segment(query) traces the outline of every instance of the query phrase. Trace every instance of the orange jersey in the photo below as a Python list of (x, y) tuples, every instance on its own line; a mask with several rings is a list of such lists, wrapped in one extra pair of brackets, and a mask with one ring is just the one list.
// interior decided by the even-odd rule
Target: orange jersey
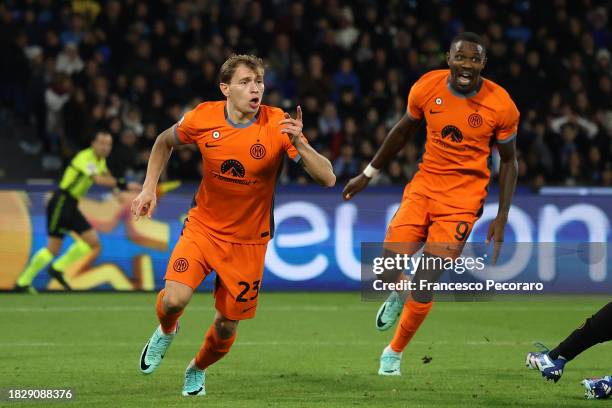
[(279, 123), (285, 117), (282, 109), (261, 105), (255, 120), (247, 124), (233, 124), (227, 116), (224, 101), (202, 103), (188, 113), (174, 126), (175, 135), (181, 143), (197, 143), (203, 159), (203, 178), (195, 197), (195, 206), (189, 211), (188, 218), (190, 226), (199, 226), (213, 236), (228, 242), (241, 243), (265, 243), (273, 236), (274, 228), (272, 207), (276, 180), (282, 166), (284, 153), (297, 162), (300, 158), (297, 151), (291, 143), (288, 135), (281, 133)]
[(419, 169), (408, 186), (410, 190), (451, 206), (463, 209), (478, 210), (483, 204), (486, 197), (490, 174), (488, 161), (493, 143), (506, 143), (512, 141), (516, 136), (519, 118), (519, 112), (509, 95), (502, 87), (489, 80), (483, 78), (480, 88), (467, 95), (463, 95), (451, 89), (449, 82), (450, 70), (434, 70), (422, 76), (411, 88), (408, 98), (408, 114), (414, 119), (425, 119), (427, 124), (427, 137), (424, 154)]

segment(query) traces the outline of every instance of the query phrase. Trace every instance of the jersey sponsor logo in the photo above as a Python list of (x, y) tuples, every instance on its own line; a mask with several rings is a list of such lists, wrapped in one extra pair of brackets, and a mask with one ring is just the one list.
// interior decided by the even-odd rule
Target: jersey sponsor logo
[(240, 161), (234, 159), (230, 159), (225, 161), (221, 165), (220, 172), (212, 171), (213, 175), (219, 180), (236, 184), (247, 185), (255, 184), (258, 180), (253, 180), (245, 179), (246, 172), (244, 167)]
[(266, 155), (266, 151), (265, 146), (259, 143), (258, 143), (251, 145), (250, 152), (251, 156), (255, 159), (261, 159)]
[(446, 139), (448, 136), (454, 142), (459, 143), (463, 140), (463, 136), (461, 131), (456, 127), (452, 125), (446, 125), (442, 130), (441, 134), (443, 139)]
[(221, 173), (225, 175), (228, 174), (234, 177), (244, 178), (245, 174), (245, 169), (243, 165), (239, 161), (234, 159), (230, 159), (223, 162), (221, 166)]
[(442, 98), (439, 97), (435, 99), (435, 104), (437, 105), (441, 105), (443, 102)]
[(173, 264), (173, 268), (176, 272), (181, 273), (185, 272), (189, 267), (189, 265), (188, 261), (184, 258), (177, 258)]
[(481, 115), (477, 113), (472, 113), (468, 118), (468, 124), (473, 128), (477, 128), (481, 126), (483, 122), (483, 119)]
[(88, 163), (86, 167), (87, 167), (87, 174), (90, 175), (96, 175), (97, 173), (97, 167), (95, 163)]
[(431, 109), (429, 111), (430, 114), (438, 114), (443, 112), (441, 111), (435, 111)]
[(215, 140), (216, 139), (220, 138), (220, 132), (218, 131), (213, 131), (212, 136)]
[(205, 147), (210, 148), (218, 147), (222, 145), (218, 144), (212, 144), (208, 142), (206, 142), (205, 145)]

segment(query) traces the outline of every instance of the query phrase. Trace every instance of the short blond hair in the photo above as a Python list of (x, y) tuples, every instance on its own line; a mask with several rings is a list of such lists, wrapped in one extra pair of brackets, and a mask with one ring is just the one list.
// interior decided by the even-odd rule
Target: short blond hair
[(220, 69), (220, 75), (219, 73), (220, 82), (229, 84), (238, 66), (243, 65), (254, 72), (265, 71), (265, 65), (262, 59), (254, 55), (238, 54), (240, 55), (233, 54), (224, 62)]

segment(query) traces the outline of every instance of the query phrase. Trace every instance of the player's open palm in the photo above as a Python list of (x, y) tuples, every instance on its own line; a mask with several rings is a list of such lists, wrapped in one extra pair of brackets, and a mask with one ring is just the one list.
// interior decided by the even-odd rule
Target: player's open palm
[(147, 215), (147, 217), (151, 218), (153, 214), (157, 204), (155, 191), (150, 191), (147, 189), (143, 189), (133, 201), (132, 203), (131, 210), (132, 214), (138, 219), (142, 216)]
[(371, 179), (366, 176), (362, 173), (357, 176), (349, 180), (342, 193), (344, 200), (348, 200), (352, 199), (352, 198), (366, 187)]

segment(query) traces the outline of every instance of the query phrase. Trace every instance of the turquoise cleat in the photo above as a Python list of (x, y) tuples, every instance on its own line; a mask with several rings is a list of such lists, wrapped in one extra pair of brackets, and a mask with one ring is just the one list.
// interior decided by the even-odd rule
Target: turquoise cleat
[(379, 369), (378, 374), (384, 376), (401, 376), (400, 366), (401, 362), (402, 353), (398, 353), (393, 351), (386, 347), (380, 358), (380, 365)]
[(397, 292), (393, 291), (387, 299), (381, 306), (378, 311), (376, 315), (376, 322), (375, 322), (377, 330), (381, 331), (385, 331), (392, 327), (397, 321), (403, 309), (404, 304)]
[(178, 321), (174, 333), (168, 334), (164, 334), (160, 326), (158, 326), (149, 340), (145, 345), (140, 356), (140, 371), (144, 374), (151, 374), (160, 364), (172, 341), (178, 332), (179, 328)]
[(197, 367), (193, 359), (188, 366), (185, 372), (185, 380), (183, 389), (182, 394), (184, 396), (206, 396), (205, 385), (205, 370), (202, 370)]

